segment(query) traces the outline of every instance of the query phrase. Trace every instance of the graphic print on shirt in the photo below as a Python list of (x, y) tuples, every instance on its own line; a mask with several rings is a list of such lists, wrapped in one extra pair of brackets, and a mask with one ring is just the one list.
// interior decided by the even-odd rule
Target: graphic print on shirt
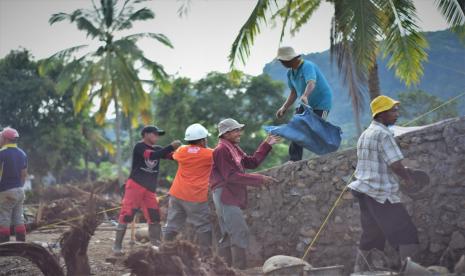
[(144, 162), (146, 167), (141, 167), (140, 169), (146, 172), (151, 173), (156, 173), (159, 171), (155, 170), (155, 169), (158, 163), (158, 160), (151, 160), (148, 158), (144, 158)]

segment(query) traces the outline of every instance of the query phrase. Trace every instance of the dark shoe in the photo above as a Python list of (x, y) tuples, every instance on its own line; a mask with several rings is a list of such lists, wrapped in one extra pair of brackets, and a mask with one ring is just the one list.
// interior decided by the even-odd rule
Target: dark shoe
[(241, 270), (245, 270), (247, 265), (245, 264), (247, 263), (246, 258), (246, 250), (245, 248), (241, 248), (236, 246), (232, 246), (231, 248), (232, 258), (232, 265), (233, 267)]
[(198, 244), (200, 248), (200, 252), (202, 257), (211, 256), (212, 238), (212, 233), (213, 232), (210, 231), (206, 232), (198, 233)]
[(405, 245), (399, 245), (399, 253), (402, 265), (404, 264), (407, 258), (408, 257), (409, 257), (414, 261), (418, 261), (416, 258), (418, 253), (420, 250), (419, 244), (409, 244)]
[(122, 255), (124, 254), (122, 250), (122, 243), (126, 232), (127, 226), (126, 224), (118, 224), (117, 228), (116, 229), (116, 233), (114, 245), (113, 244), (112, 250), (115, 255)]
[(232, 258), (231, 247), (229, 246), (225, 247), (219, 247), (218, 250), (218, 256), (222, 258), (227, 264), (230, 268), (232, 265)]
[(161, 236), (161, 227), (159, 223), (148, 224), (149, 239), (152, 245), (157, 246), (161, 245), (160, 244)]

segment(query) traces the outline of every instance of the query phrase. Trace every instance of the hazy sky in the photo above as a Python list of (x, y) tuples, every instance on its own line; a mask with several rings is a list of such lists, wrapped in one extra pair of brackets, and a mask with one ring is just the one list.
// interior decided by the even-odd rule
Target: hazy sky
[[(256, 0), (192, 0), (188, 16), (181, 18), (176, 15), (181, 2), (174, 0), (155, 0), (145, 3), (157, 14), (155, 19), (135, 25), (131, 33), (150, 31), (167, 35), (174, 45), (175, 49), (170, 49), (152, 40), (142, 40), (139, 44), (149, 58), (163, 64), (167, 72), (196, 79), (203, 77), (207, 72), (214, 71), (226, 72), (229, 68), (227, 57), (233, 40), (255, 5)], [(44, 58), (62, 49), (81, 44), (90, 44), (83, 32), (78, 31), (76, 27), (67, 22), (63, 22), (50, 26), (47, 21), (54, 12), (71, 12), (78, 8), (91, 8), (91, 0), (0, 0), (0, 57), (4, 57), (11, 50), (23, 47), (29, 50), (36, 59)], [(324, 51), (329, 48), (330, 21), (333, 14), (333, 7), (326, 2), (321, 5), (308, 24), (294, 37), (285, 37), (282, 44), (294, 46), (296, 50), (305, 53)], [(264, 65), (275, 57), (278, 46), (280, 28), (280, 26), (264, 28), (253, 46), (251, 55), (245, 67), (238, 67), (251, 75), (260, 74)], [(420, 27), (427, 32), (447, 28), (445, 22), (435, 7), (433, 0), (415, 0), (420, 20)]]

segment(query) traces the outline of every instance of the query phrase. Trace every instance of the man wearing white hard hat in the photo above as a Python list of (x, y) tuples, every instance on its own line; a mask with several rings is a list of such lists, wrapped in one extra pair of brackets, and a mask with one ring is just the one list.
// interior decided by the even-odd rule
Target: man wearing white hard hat
[(199, 124), (193, 124), (188, 127), (185, 132), (185, 139), (189, 145), (182, 146), (173, 154), (172, 158), (178, 162), (179, 166), (176, 175), (169, 192), (170, 195), (166, 225), (163, 230), (165, 241), (171, 241), (175, 239), (177, 234), (181, 231), (186, 221), (192, 224), (196, 229), (198, 243), (201, 249), (202, 256), (211, 254), (212, 234), (212, 227), (210, 221), (210, 210), (208, 204), (208, 186), (212, 163), (212, 156), (213, 150), (207, 147), (207, 138), (209, 134), (206, 128)]
[(25, 241), (26, 235), (26, 229), (24, 223), (23, 210), (24, 194), (23, 187), (27, 174), (27, 155), (17, 145), (17, 141), (19, 137), (18, 131), (7, 126), (0, 134), (0, 221), (0, 243), (9, 241), (10, 237), (10, 225), (14, 226), (16, 241)]
[[(302, 59), (300, 54), (297, 54), (292, 47), (282, 47), (278, 49), (277, 58), (284, 67), (288, 68), (287, 75), (287, 79), (290, 93), (286, 101), (279, 109), (276, 114), (277, 118), (281, 118), (289, 108), (293, 105), (296, 100), (300, 103), (310, 106), (313, 110), (313, 112), (322, 118), (326, 120), (332, 105), (332, 91), (326, 79), (316, 64), (310, 61)], [(290, 161), (297, 161), (302, 159), (303, 152), (303, 148), (298, 144), (291, 142), (289, 149)], [(300, 105), (296, 110), (296, 114), (303, 113), (304, 109)]]

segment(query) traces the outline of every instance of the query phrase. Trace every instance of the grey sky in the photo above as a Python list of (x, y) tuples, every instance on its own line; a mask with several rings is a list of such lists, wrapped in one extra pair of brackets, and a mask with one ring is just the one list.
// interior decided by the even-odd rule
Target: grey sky
[[(179, 18), (177, 12), (181, 2), (173, 0), (155, 0), (146, 4), (156, 12), (156, 19), (137, 24), (131, 33), (148, 31), (167, 34), (176, 48), (170, 49), (151, 40), (142, 40), (140, 45), (148, 57), (161, 63), (169, 73), (198, 79), (204, 76), (207, 72), (214, 71), (226, 72), (229, 68), (227, 57), (232, 43), (241, 26), (246, 20), (256, 2), (252, 0), (192, 0), (190, 12), (187, 17)], [(31, 51), (34, 57), (38, 59), (46, 57), (62, 49), (80, 44), (90, 44), (84, 34), (73, 25), (63, 22), (50, 26), (47, 21), (54, 12), (70, 12), (78, 8), (91, 8), (90, 0), (0, 0), (0, 57), (4, 57), (8, 52), (21, 46)], [(305, 53), (322, 51), (329, 48), (329, 40), (330, 22), (333, 11), (332, 6), (325, 1), (311, 19), (295, 37), (286, 36), (282, 44), (294, 46), (298, 51)], [(259, 35), (246, 66), (238, 68), (250, 74), (260, 74), (265, 63), (274, 59), (278, 46), (280, 26), (273, 27), (269, 26)], [(448, 27), (435, 7), (433, 0), (416, 0), (421, 29), (431, 31), (443, 29)]]

